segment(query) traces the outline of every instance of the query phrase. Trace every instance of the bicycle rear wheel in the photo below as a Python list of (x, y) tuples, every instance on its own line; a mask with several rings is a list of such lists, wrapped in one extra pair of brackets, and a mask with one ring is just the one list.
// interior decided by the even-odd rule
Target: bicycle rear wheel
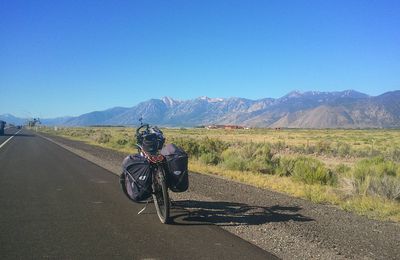
[(153, 191), (153, 196), (154, 202), (158, 217), (162, 223), (166, 224), (169, 222), (170, 204), (167, 185), (166, 186), (166, 181), (164, 171), (162, 167), (158, 167), (155, 172), (153, 176), (153, 185), (152, 183)]

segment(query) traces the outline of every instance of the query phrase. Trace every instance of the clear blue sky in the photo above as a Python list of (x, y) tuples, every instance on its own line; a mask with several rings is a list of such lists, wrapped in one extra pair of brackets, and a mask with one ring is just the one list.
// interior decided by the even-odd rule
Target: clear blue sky
[(292, 0), (234, 1), (201, 0), (163, 1), (141, 0), (95, 1), (36, 1), (0, 0), (0, 114), (9, 113), (19, 116), (33, 116), (50, 117), (73, 115), (120, 106), (131, 107), (146, 99), (168, 96), (178, 99), (189, 99), (204, 95), (212, 97), (230, 97), (234, 96), (256, 99), (266, 97), (280, 97), (293, 90), (335, 91), (353, 89), (372, 95), (400, 89), (400, 1), (365, 1)]

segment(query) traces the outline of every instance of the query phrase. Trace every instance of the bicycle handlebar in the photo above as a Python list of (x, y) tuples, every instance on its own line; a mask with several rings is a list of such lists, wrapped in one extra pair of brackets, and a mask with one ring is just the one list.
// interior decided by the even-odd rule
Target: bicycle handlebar
[(143, 133), (144, 131), (140, 132), (141, 129), (146, 128), (145, 132), (146, 131), (147, 133), (149, 130), (149, 126), (150, 128), (149, 124), (144, 124), (142, 125), (136, 129), (136, 135), (139, 135)]

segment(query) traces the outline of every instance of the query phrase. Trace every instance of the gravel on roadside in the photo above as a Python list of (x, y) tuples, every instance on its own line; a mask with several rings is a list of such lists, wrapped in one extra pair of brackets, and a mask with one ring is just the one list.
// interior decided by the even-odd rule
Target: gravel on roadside
[[(400, 259), (400, 227), (398, 223), (376, 221), (344, 211), (329, 205), (315, 204), (311, 202), (268, 190), (258, 188), (219, 177), (204, 174), (190, 173), (190, 189), (183, 193), (170, 193), (176, 208), (184, 209), (186, 213), (175, 216), (179, 218), (184, 218), (186, 222), (214, 224), (284, 259)], [(39, 135), (112, 172), (119, 175), (121, 171), (121, 163), (126, 154), (108, 149), (52, 135), (40, 133)]]

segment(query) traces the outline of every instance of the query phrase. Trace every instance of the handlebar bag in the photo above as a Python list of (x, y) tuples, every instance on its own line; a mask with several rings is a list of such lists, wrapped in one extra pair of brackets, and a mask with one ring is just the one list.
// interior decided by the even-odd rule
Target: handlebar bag
[(151, 195), (151, 186), (152, 180), (151, 171), (151, 167), (148, 161), (142, 155), (137, 154), (127, 156), (123, 161), (122, 166), (123, 173), (120, 177), (120, 182), (123, 190), (126, 196), (132, 200), (136, 202), (142, 201), (148, 199)]
[(186, 152), (181, 148), (173, 144), (168, 144), (159, 152), (166, 158), (167, 166), (166, 172), (167, 178), (167, 182), (169, 189), (175, 192), (183, 192), (187, 190), (189, 186), (188, 165), (188, 156)]

